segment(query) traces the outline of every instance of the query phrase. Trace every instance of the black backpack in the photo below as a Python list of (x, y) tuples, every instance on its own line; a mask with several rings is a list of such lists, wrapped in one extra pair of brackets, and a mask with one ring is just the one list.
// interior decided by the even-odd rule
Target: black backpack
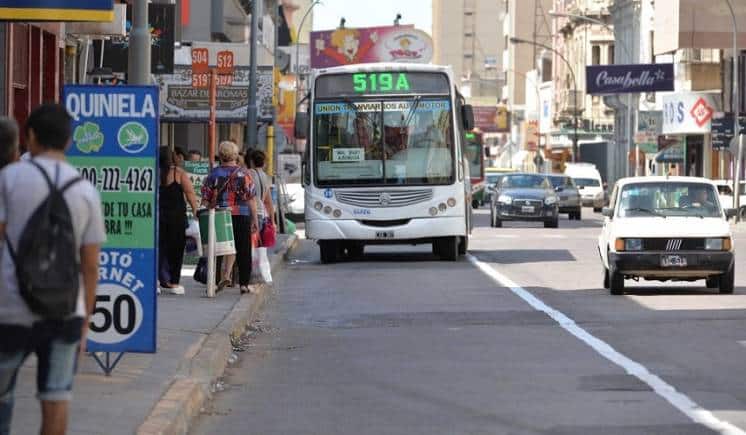
[[(42, 173), (49, 187), (49, 194), (34, 212), (26, 223), (18, 242), (17, 249), (13, 248), (7, 237), (9, 252), (16, 266), (16, 273), (20, 294), (33, 312), (47, 319), (63, 319), (75, 313), (79, 290), (79, 264), (73, 223), (69, 208), (63, 196), (64, 192), (83, 178), (75, 177), (59, 189), (46, 172), (36, 161), (29, 161)], [(55, 178), (59, 178), (60, 168), (58, 164)]]

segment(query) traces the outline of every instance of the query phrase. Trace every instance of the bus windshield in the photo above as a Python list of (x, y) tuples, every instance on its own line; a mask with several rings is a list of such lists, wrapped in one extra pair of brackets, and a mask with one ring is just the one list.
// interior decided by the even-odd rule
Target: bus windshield
[(447, 184), (452, 182), (454, 173), (452, 120), (451, 103), (447, 98), (425, 98), (415, 96), (407, 99), (390, 99), (355, 101), (348, 99), (340, 101), (318, 102), (314, 104), (314, 140), (317, 165), (317, 181), (322, 185), (371, 184)]

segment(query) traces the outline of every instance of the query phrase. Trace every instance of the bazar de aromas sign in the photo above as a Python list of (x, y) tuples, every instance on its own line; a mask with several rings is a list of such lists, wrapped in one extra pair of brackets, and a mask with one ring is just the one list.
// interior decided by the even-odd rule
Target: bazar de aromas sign
[(111, 22), (114, 18), (114, 0), (0, 0), (0, 20), (35, 21), (90, 21)]
[(592, 94), (632, 93), (666, 91), (674, 91), (674, 71), (673, 64), (638, 64), (616, 65), (595, 65), (586, 67), (586, 85), (587, 93)]

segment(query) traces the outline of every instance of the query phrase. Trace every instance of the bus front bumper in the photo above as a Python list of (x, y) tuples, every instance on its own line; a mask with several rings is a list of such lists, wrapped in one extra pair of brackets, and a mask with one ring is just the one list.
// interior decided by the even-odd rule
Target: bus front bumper
[(343, 219), (333, 220), (329, 219), (313, 220), (306, 220), (306, 238), (314, 240), (352, 240), (367, 241), (379, 243), (410, 243), (419, 242), (426, 243), (435, 238), (450, 236), (466, 236), (465, 220), (463, 216), (457, 217), (419, 218), (391, 221)]

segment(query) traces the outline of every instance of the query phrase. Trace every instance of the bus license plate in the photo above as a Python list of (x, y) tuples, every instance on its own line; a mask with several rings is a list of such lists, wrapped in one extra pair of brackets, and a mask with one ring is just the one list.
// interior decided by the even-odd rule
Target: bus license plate
[(532, 206), (522, 206), (521, 209), (522, 213), (534, 213), (535, 208)]
[(393, 239), (394, 237), (394, 232), (392, 231), (376, 231), (375, 235), (376, 239)]
[(677, 255), (665, 255), (661, 257), (661, 267), (687, 267), (687, 262), (686, 257), (684, 257)]

